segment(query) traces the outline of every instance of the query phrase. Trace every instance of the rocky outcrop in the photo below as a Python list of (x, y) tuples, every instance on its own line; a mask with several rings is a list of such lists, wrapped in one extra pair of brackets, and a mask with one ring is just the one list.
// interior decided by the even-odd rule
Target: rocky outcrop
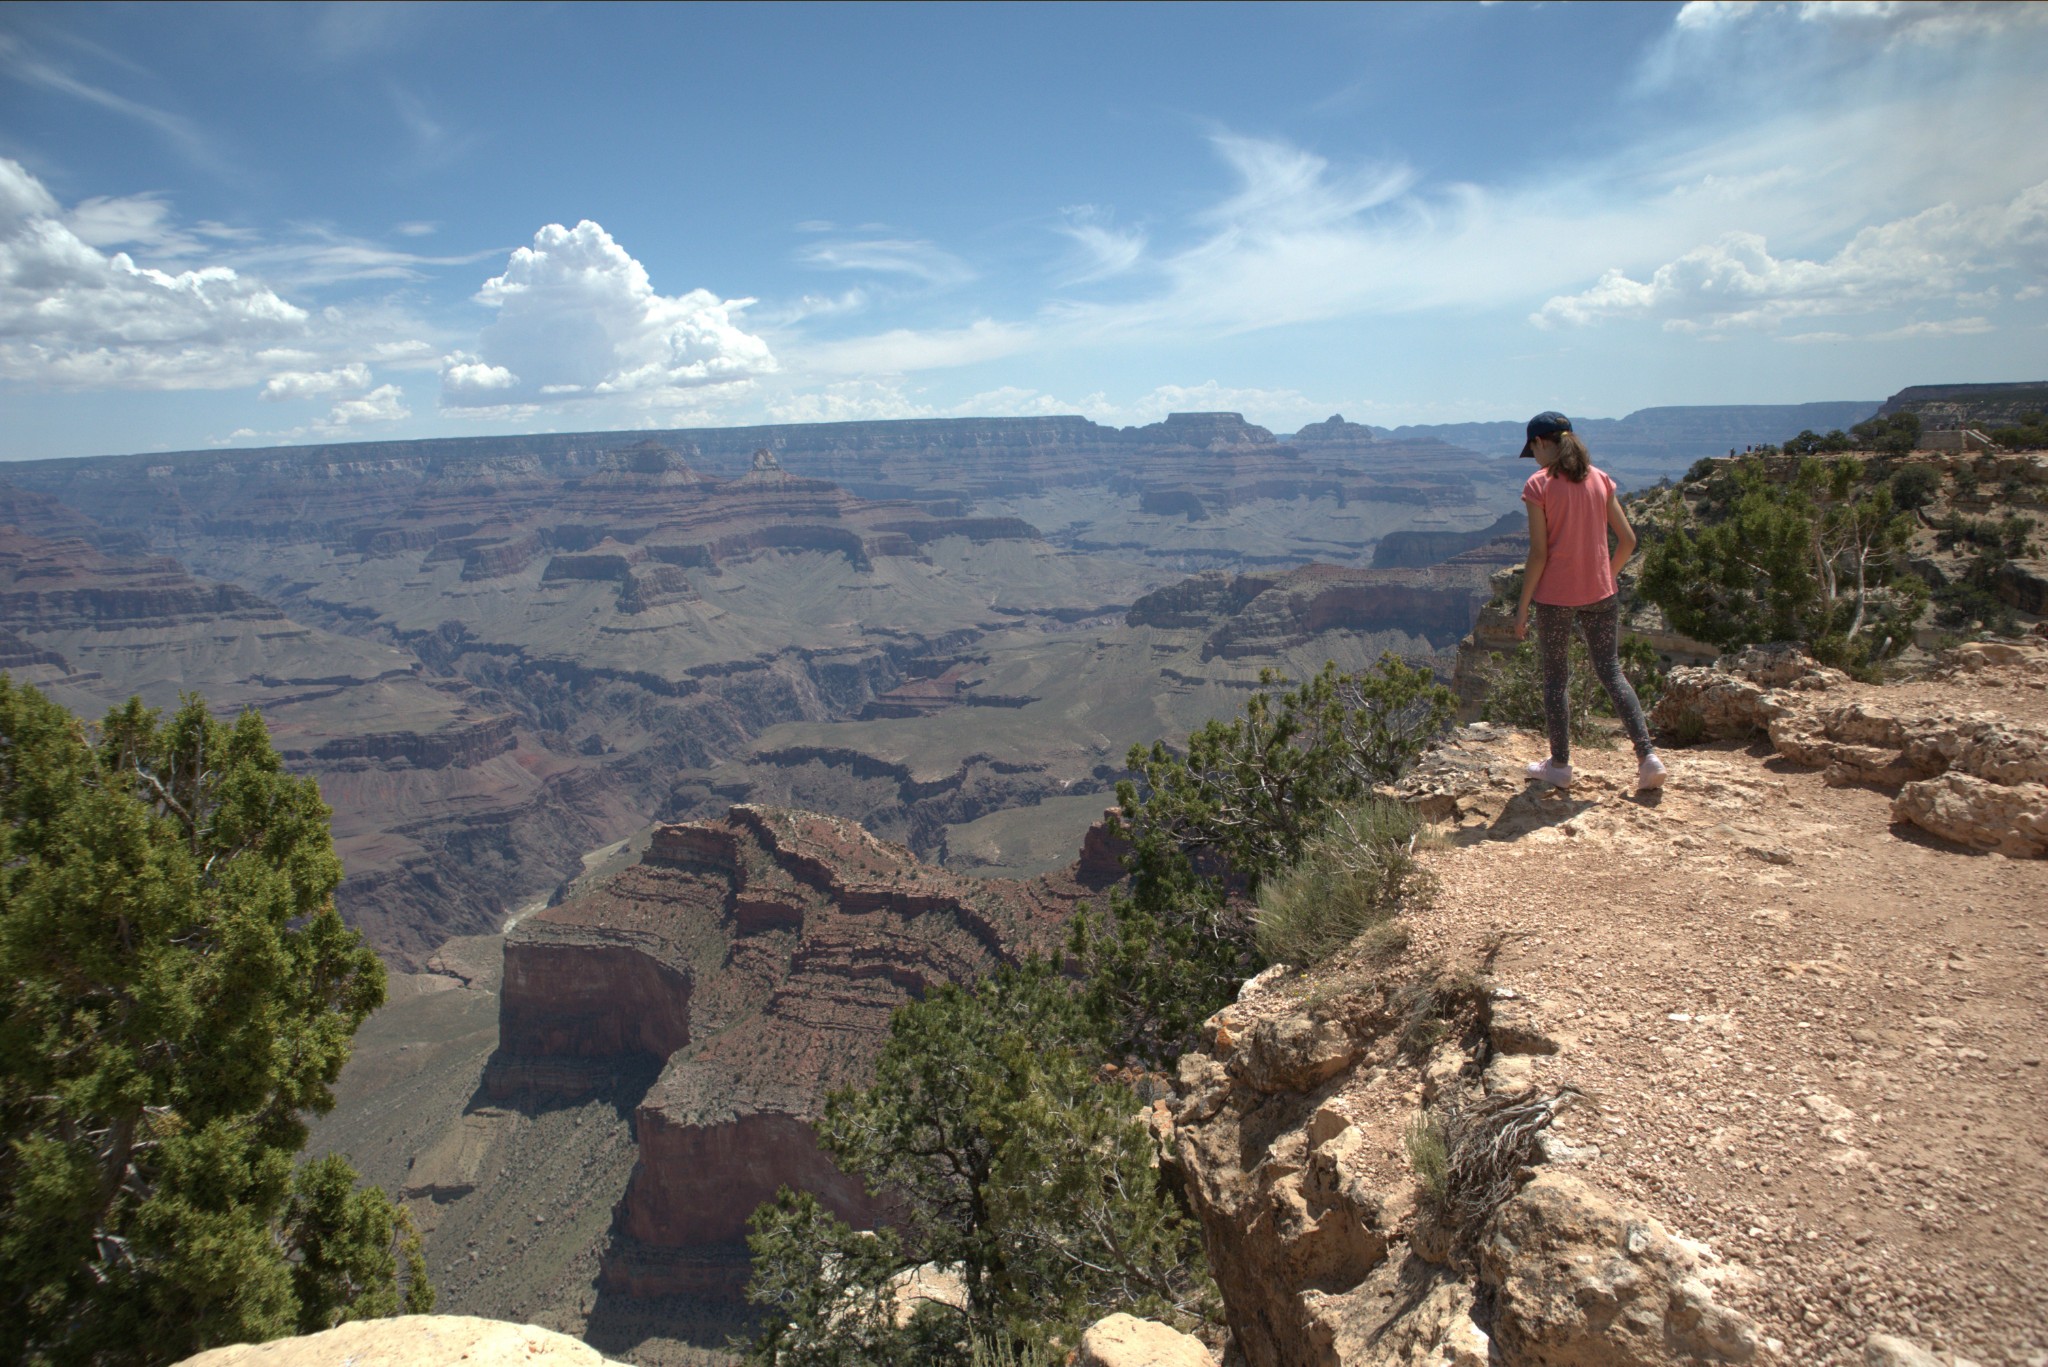
[(538, 1326), (453, 1315), (409, 1315), (347, 1323), (315, 1334), (209, 1350), (183, 1360), (177, 1367), (458, 1367), (615, 1367), (609, 1360), (583, 1342)]
[(635, 1111), (637, 1162), (619, 1209), (604, 1277), (609, 1289), (627, 1295), (735, 1296), (746, 1276), (745, 1220), (783, 1184), (812, 1190), (845, 1217), (867, 1225), (878, 1217), (873, 1200), (822, 1155), (811, 1128), (828, 1090), (865, 1080), (894, 1008), (941, 983), (967, 980), (1028, 951), (1050, 952), (1083, 886), (1071, 873), (1024, 882), (965, 880), (931, 868), (848, 822), (811, 814), (740, 805), (721, 820), (660, 827), (639, 864), (570, 901), (528, 917), (507, 937), (499, 1049), (486, 1072), (485, 1090), (498, 1100), (544, 1106), (601, 1089), (645, 1067), (661, 1070)]
[[(1477, 1367), (1496, 1362), (1661, 1366), (1752, 1361), (1759, 1345), (1749, 1321), (1716, 1303), (1698, 1256), (1645, 1213), (1624, 1209), (1573, 1176), (1539, 1169), (1465, 1237), (1453, 1233), (1404, 1151), (1424, 1101), (1441, 1107), (1486, 1094), (1516, 1102), (1517, 1073), (1484, 1064), (1525, 1054), (1537, 1039), (1556, 1049), (1540, 1027), (1480, 997), (1444, 998), (1441, 989), (1397, 973), (1332, 996), (1296, 998), (1265, 977), (1205, 1026), (1208, 1048), (1180, 1060), (1178, 1098), (1159, 1121), (1204, 1235), (1234, 1341), (1251, 1367)], [(1415, 1034), (1415, 1001), (1425, 988), (1447, 1009), (1446, 1042), (1433, 1050)]]
[(1280, 581), (1281, 576), (1252, 573), (1235, 575), (1224, 571), (1206, 571), (1140, 597), (1126, 612), (1127, 625), (1174, 629), (1208, 626), (1220, 618), (1233, 616)]
[[(2018, 857), (2048, 857), (2048, 729), (1988, 711), (1959, 715), (1943, 705), (1918, 706), (1851, 686), (1847, 677), (1788, 647), (1756, 647), (1711, 667), (1673, 670), (1650, 720), (1662, 733), (1683, 738), (1746, 738), (1763, 730), (1778, 755), (1801, 765), (1825, 770), (1829, 783), (1871, 785), (1897, 791), (1892, 816), (1959, 844)], [(2048, 686), (2048, 646), (2030, 642), (1983, 642), (1962, 646), (1948, 657), (1948, 670), (2009, 675), (2017, 687)]]
[(1204, 644), (1204, 656), (1231, 658), (1276, 654), (1331, 630), (1397, 630), (1447, 648), (1465, 634), (1490, 594), (1485, 574), (1475, 568), (1442, 566), (1419, 570), (1357, 570), (1318, 565), (1292, 572), (1256, 596), (1244, 608), (1212, 630)]
[(309, 757), (329, 769), (338, 769), (351, 760), (391, 766), (403, 766), (427, 770), (470, 767), (517, 747), (516, 719), (508, 714), (450, 726), (428, 734), (413, 732), (368, 733), (334, 738), (309, 751), (280, 750), (286, 758)]
[(1624, 1210), (1573, 1175), (1540, 1171), (1499, 1211), (1480, 1244), (1480, 1282), (1491, 1294), (1493, 1340), (1506, 1361), (1539, 1364), (1749, 1363), (1758, 1360), (1760, 1341), (1752, 1323), (1716, 1303), (1712, 1289), (1700, 1276), (1700, 1259), (1643, 1212)]

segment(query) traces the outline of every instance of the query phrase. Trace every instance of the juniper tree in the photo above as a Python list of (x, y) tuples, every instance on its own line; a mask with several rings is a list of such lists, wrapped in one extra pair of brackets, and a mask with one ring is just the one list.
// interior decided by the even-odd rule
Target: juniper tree
[[(0, 1359), (37, 1363), (167, 1363), (209, 1345), (326, 1328), (339, 1320), (432, 1305), (428, 1286), (402, 1212), (335, 1157), (293, 1170), (310, 1114), (327, 1110), (355, 1028), (384, 998), (383, 968), (331, 905), (341, 873), (316, 785), (285, 773), (255, 712), (223, 725), (194, 696), (167, 721), (135, 700), (113, 711), (95, 735), (60, 706), (0, 674), (0, 1256)], [(396, 1262), (407, 1260), (411, 1286), (401, 1294)]]
[(1658, 606), (1677, 631), (1725, 649), (1772, 640), (1801, 640), (1826, 662), (1863, 670), (1882, 656), (1886, 641), (1900, 642), (1926, 605), (1926, 588), (1904, 568), (1902, 554), (1914, 521), (1897, 510), (1889, 484), (1865, 482), (1867, 467), (1852, 458), (1828, 462), (1808, 457), (1775, 478), (1760, 461), (1744, 461), (1713, 477), (1696, 517), (1689, 515), (1682, 500), (1673, 500), (1671, 522), (1652, 531), (1638, 592)]
[[(1153, 1141), (1134, 1115), (1141, 1105), (1132, 1093), (1098, 1075), (1099, 1039), (1064, 980), (1046, 963), (1009, 966), (971, 986), (944, 985), (896, 1012), (871, 1086), (834, 1093), (817, 1128), (821, 1145), (840, 1166), (897, 1207), (896, 1230), (856, 1232), (804, 1194), (785, 1191), (754, 1214), (749, 1241), (755, 1264), (748, 1297), (765, 1312), (752, 1360), (789, 1367), (838, 1367), (842, 1364), (966, 1362), (974, 1339), (1042, 1346), (1118, 1309), (1190, 1323), (1214, 1312), (1197, 1228), (1162, 1185)], [(958, 1271), (967, 1295), (965, 1312), (931, 1311), (900, 1327), (888, 1279), (927, 1262)]]
[(1119, 783), (1111, 830), (1129, 841), (1129, 886), (1113, 889), (1104, 913), (1077, 916), (1070, 948), (1087, 965), (1089, 1006), (1115, 1051), (1164, 1064), (1190, 1045), (1197, 1025), (1225, 1002), (1259, 962), (1244, 899), (1255, 896), (1260, 881), (1292, 865), (1324, 827), (1330, 810), (1398, 777), (1455, 713), (1455, 698), (1429, 673), (1388, 654), (1372, 669), (1345, 676), (1332, 664), (1292, 690), (1268, 670), (1237, 718), (1211, 721), (1190, 735), (1184, 757), (1160, 743), (1132, 748), (1126, 763), (1139, 777)]

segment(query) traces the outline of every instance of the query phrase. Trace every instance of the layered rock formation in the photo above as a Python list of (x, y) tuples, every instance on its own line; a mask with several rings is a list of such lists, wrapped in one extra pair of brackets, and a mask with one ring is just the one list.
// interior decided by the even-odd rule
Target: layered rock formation
[[(1491, 521), (1511, 494), (1491, 462), (1440, 444), (1391, 442), (1341, 422), (1294, 446), (1232, 414), (1178, 414), (1142, 429), (1110, 429), (1076, 418), (825, 425), (644, 434), (578, 434), (19, 463), (7, 504), (44, 520), (32, 534), (135, 561), (131, 589), (155, 573), (216, 594), (205, 620), (157, 611), (154, 656), (129, 648), (78, 656), (49, 633), (0, 638), (0, 657), (49, 675), (102, 673), (105, 694), (201, 687), (218, 706), (263, 706), (294, 766), (332, 778), (348, 873), (341, 904), (395, 963), (415, 967), (444, 935), (489, 932), (575, 871), (575, 856), (656, 819), (712, 812), (743, 798), (831, 807), (945, 858), (949, 832), (997, 813), (1073, 797), (1068, 849), (1129, 742), (1178, 731), (1230, 706), (1261, 663), (1300, 669), (1290, 654), (1435, 653), (1468, 605), (1456, 586), (1424, 580), (1282, 592), (1213, 642), (1101, 631), (1140, 597), (1192, 568), (1365, 560), (1380, 536), (1408, 528), (1452, 538)], [(1047, 806), (973, 846), (1042, 869), (1056, 825)], [(1130, 716), (1130, 663), (1151, 654), (1152, 716)], [(200, 638), (229, 619), (243, 645), (200, 669)], [(910, 746), (886, 727), (935, 722), (941, 734)], [(75, 611), (43, 591), (36, 612)], [(157, 673), (167, 648), (192, 662)]]
[(1542, 1132), (1561, 1099), (1516, 1092), (1517, 1070), (1485, 1064), (1556, 1050), (1556, 1042), (1503, 1019), (1496, 1027), (1484, 995), (1445, 1002), (1447, 1044), (1416, 1048), (1415, 993), (1434, 989), (1425, 970), (1420, 982), (1395, 973), (1349, 994), (1310, 1004), (1261, 980), (1205, 1026), (1208, 1048), (1181, 1059), (1179, 1099), (1156, 1114), (1202, 1223), (1235, 1343), (1251, 1367), (1484, 1367), (1489, 1362), (1651, 1364), (1742, 1363), (1758, 1358), (1759, 1339), (1748, 1319), (1717, 1304), (1699, 1256), (1645, 1213), (1618, 1206), (1572, 1174), (1546, 1171), (1508, 1195), (1477, 1232), (1448, 1227), (1436, 1199), (1402, 1159), (1403, 1136), (1417, 1133), (1419, 1101), (1445, 1106), (1521, 1105)]
[(20, 522), (0, 526), (0, 666), (92, 721), (134, 694), (158, 708), (175, 707), (185, 692), (199, 692), (224, 715), (252, 706), (263, 712), (277, 748), (289, 766), (316, 777), (334, 814), (334, 838), (349, 875), (337, 900), (381, 949), (401, 961), (428, 953), (452, 932), (496, 926), (509, 885), (550, 886), (561, 863), (590, 845), (605, 830), (607, 803), (562, 782), (566, 767), (539, 753), (517, 717), (463, 680), (430, 680), (410, 652), (308, 626), (242, 586), (198, 579), (172, 558), (100, 549), (124, 544), (65, 507), (13, 490), (7, 504)]
[(828, 1090), (864, 1081), (896, 1007), (941, 983), (970, 980), (1004, 961), (1055, 950), (1074, 901), (1122, 869), (1097, 862), (1029, 882), (960, 880), (846, 822), (813, 814), (738, 805), (722, 820), (660, 827), (640, 863), (576, 898), (526, 918), (507, 939), (499, 1048), (485, 1075), (485, 1090), (499, 1100), (555, 1106), (650, 1065), (662, 1070), (635, 1112), (637, 1163), (620, 1205), (604, 1275), (608, 1288), (632, 1296), (736, 1295), (746, 1276), (745, 1220), (783, 1184), (810, 1190), (855, 1223), (873, 1223), (878, 1209), (818, 1149), (811, 1128)]
[(1206, 628), (1201, 658), (1274, 656), (1330, 631), (1400, 631), (1446, 650), (1466, 632), (1491, 594), (1490, 572), (1500, 555), (1511, 553), (1511, 546), (1496, 550), (1491, 540), (1483, 548), (1426, 569), (1358, 569), (1315, 564), (1284, 573), (1231, 575), (1212, 571), (1144, 596), (1132, 605), (1126, 619), (1130, 625), (1176, 629)]

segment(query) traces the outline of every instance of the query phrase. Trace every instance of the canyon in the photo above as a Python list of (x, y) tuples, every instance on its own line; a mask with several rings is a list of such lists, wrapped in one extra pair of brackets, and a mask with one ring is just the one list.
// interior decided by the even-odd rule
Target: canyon
[(877, 1213), (822, 1161), (808, 1133), (827, 1089), (859, 1078), (901, 1000), (1023, 953), (1056, 950), (1065, 917), (1120, 872), (1096, 825), (1129, 747), (1233, 712), (1267, 669), (1300, 678), (1329, 660), (1355, 670), (1390, 652), (1453, 675), (1466, 634), (1521, 551), (1512, 463), (1332, 419), (1282, 440), (1232, 414), (1180, 414), (1145, 429), (1029, 419), (521, 438), (19, 464), (0, 488), (0, 645), (12, 670), (88, 716), (135, 692), (159, 706), (194, 688), (220, 709), (259, 708), (289, 766), (320, 779), (348, 876), (337, 900), (393, 967), (393, 1003), (366, 1027), (338, 1109), (315, 1138), (409, 1200), (457, 1309), (553, 1318), (602, 1347), (647, 1361), (710, 1362), (735, 1319), (745, 1215), (781, 1181), (799, 1179), (857, 1218)]
[[(813, 807), (856, 818), (943, 863), (956, 842), (974, 868), (1038, 873), (1068, 860), (1133, 738), (1181, 731), (1231, 704), (1261, 663), (1310, 670), (1322, 624), (1231, 648), (1127, 624), (1130, 606), (1189, 571), (1368, 562), (1385, 534), (1463, 537), (1487, 529), (1513, 497), (1488, 460), (1436, 442), (1395, 443), (1343, 422), (1298, 446), (1229, 414), (1181, 414), (1145, 429), (1105, 429), (1081, 419), (996, 419), (448, 441), (14, 463), (6, 470), (0, 515), (20, 538), (0, 621), (11, 665), (89, 717), (134, 693), (158, 707), (196, 689), (221, 710), (261, 709), (290, 765), (321, 779), (348, 876), (337, 900), (393, 966), (417, 969), (447, 937), (491, 932), (551, 896), (585, 853), (663, 820), (719, 813), (736, 800)], [(1343, 619), (1376, 635), (1335, 652), (1346, 659), (1447, 651), (1469, 594), (1440, 586)], [(1129, 694), (1135, 677), (1168, 681), (1154, 707)]]

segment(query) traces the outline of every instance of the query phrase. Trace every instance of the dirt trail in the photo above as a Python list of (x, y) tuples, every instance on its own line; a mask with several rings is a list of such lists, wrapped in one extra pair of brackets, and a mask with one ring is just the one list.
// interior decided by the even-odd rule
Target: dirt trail
[[(1569, 793), (1524, 786), (1506, 775), (1544, 752), (1539, 737), (1505, 730), (1481, 747), (1501, 779), (1431, 864), (1443, 884), (1435, 908), (1414, 917), (1414, 946), (1456, 964), (1491, 958), (1493, 980), (1533, 1004), (1560, 1051), (1528, 1062), (1534, 1082), (1574, 1082), (1600, 1103), (1567, 1110), (1557, 1129), (1589, 1180), (1641, 1205), (1748, 1271), (1721, 1292), (1797, 1363), (1860, 1364), (1865, 1336), (1885, 1331), (1981, 1364), (2048, 1364), (2048, 862), (1972, 853), (1892, 822), (1890, 795), (1865, 787), (1836, 787), (1760, 745), (1722, 744), (1667, 752), (1673, 778), (1662, 794), (1631, 793), (1634, 763), (1626, 749), (1580, 751), (1578, 781)], [(2035, 664), (1920, 684), (1831, 690), (1827, 700), (1988, 712), (2036, 726), (2048, 721), (2048, 671)]]

